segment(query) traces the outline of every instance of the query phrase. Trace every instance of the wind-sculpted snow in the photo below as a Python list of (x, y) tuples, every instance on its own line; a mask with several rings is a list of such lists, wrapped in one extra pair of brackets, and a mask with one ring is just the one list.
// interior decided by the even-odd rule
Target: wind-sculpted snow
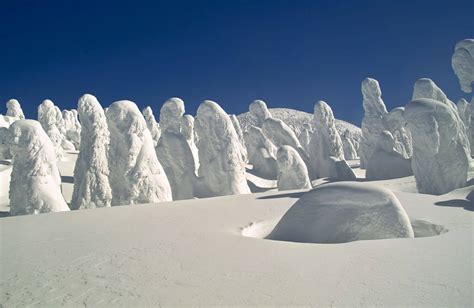
[(248, 161), (247, 153), (247, 150), (245, 144), (244, 136), (239, 122), (237, 118), (234, 114), (231, 114), (230, 117), (235, 130), (238, 136), (241, 147), (241, 151), (244, 163)]
[(278, 168), (276, 158), (277, 149), (268, 139), (264, 134), (261, 128), (250, 126), (244, 134), (244, 138), (248, 156), (248, 162), (253, 166), (252, 173), (260, 177), (267, 179), (276, 179), (278, 174)]
[(309, 178), (308, 171), (306, 165), (303, 160), (295, 149), (290, 146), (284, 145), (279, 148), (277, 152), (278, 174), (278, 190), (309, 189), (311, 188), (311, 183)]
[(412, 167), (416, 180), (419, 193), (439, 194), (443, 194), (455, 189), (462, 187), (466, 184), (469, 165), (469, 156), (468, 141), (464, 131), (464, 127), (456, 111), (447, 104), (431, 99), (419, 99), (411, 102), (406, 106), (405, 115), (413, 140), (413, 148)]
[(227, 114), (216, 102), (206, 100), (198, 108), (195, 128), (199, 139), (197, 143), (200, 165), (200, 175), (204, 184), (207, 196), (218, 196), (247, 193), (251, 193), (246, 181), (245, 163), (242, 159), (239, 140), (230, 118)]
[[(343, 145), (339, 134), (335, 127), (335, 120), (332, 110), (328, 104), (323, 101), (318, 101), (314, 107), (314, 120), (313, 122), (314, 130), (309, 147), (310, 165), (310, 175), (311, 179), (328, 177), (335, 179), (341, 179), (342, 174), (338, 174), (338, 170), (335, 165), (339, 161), (344, 161), (344, 156)], [(351, 178), (355, 178), (354, 174)]]
[(267, 238), (274, 240), (311, 243), (340, 243), (363, 240), (398, 238), (414, 238), (414, 233), (407, 214), (394, 194), (389, 190), (361, 183), (352, 183), (342, 182), (322, 185), (305, 194), (287, 211)]
[(58, 119), (56, 106), (54, 104), (51, 100), (45, 99), (38, 107), (38, 120), (45, 131), (51, 140), (54, 146), (56, 154), (59, 160), (63, 155), (63, 144), (64, 136), (61, 132), (59, 128), (60, 123), (58, 123)]
[(350, 134), (348, 130), (347, 130), (341, 135), (341, 139), (343, 144), (344, 158), (347, 160), (353, 160), (357, 159), (357, 152), (355, 148), (351, 138), (350, 139)]
[[(185, 111), (183, 101), (177, 98), (171, 98), (164, 103), (160, 111), (160, 120), (162, 124), (162, 133), (157, 145), (156, 150), (157, 155), (164, 169), (169, 181), (172, 190), (173, 200), (189, 199), (193, 198), (193, 187), (196, 176), (195, 174), (196, 168), (194, 157), (186, 136), (193, 135), (192, 128), (188, 126), (184, 129), (182, 129), (183, 116)], [(186, 132), (184, 135), (182, 132)]]
[(261, 128), (264, 122), (267, 118), (271, 117), (271, 115), (267, 107), (266, 103), (261, 100), (254, 100), (249, 106), (249, 111), (252, 117), (254, 118), (255, 122), (255, 126)]
[[(305, 127), (309, 126), (312, 132), (312, 128), (313, 114), (297, 110), (285, 108), (269, 108), (268, 110), (273, 118), (282, 120), (299, 136)], [(354, 125), (336, 118), (336, 128), (341, 135), (344, 131), (349, 130), (352, 139), (354, 143), (358, 143), (361, 137), (361, 129)], [(250, 126), (258, 126), (255, 117), (248, 111), (237, 116), (241, 127), (242, 131), (246, 132)], [(356, 144), (355, 145), (357, 150)]]
[(406, 158), (399, 152), (395, 150), (396, 146), (395, 141), (392, 135), (389, 131), (383, 131), (379, 138), (379, 141), (370, 159), (370, 163), (366, 171), (366, 179), (371, 180), (381, 180), (398, 178), (413, 175), (413, 172), (411, 166), (411, 160)]
[(142, 112), (144, 117), (147, 124), (147, 127), (151, 134), (154, 144), (155, 148), (161, 135), (161, 131), (160, 127), (155, 118), (152, 110), (150, 106), (148, 106), (144, 108)]
[(112, 205), (120, 205), (146, 203), (153, 203), (172, 200), (172, 195), (170, 186), (165, 173), (156, 155), (152, 138), (145, 121), (136, 104), (130, 101), (118, 101), (109, 106), (106, 113), (107, 121), (110, 134), (109, 160), (110, 176), (110, 183), (112, 190)]
[(10, 215), (16, 215), (35, 214), (51, 212), (70, 211), (61, 193), (61, 179), (56, 163), (57, 161), (54, 147), (50, 139), (37, 121), (31, 120), (18, 120), (11, 125), (9, 129), (10, 133), (11, 148), (14, 158), (11, 176), (9, 196), (10, 200)]
[(462, 91), (466, 93), (472, 93), (472, 84), (474, 81), (474, 39), (466, 39), (457, 43), (455, 47), (455, 51), (452, 57), (452, 67), (459, 80)]
[(80, 147), (81, 125), (78, 119), (78, 114), (77, 110), (74, 109), (70, 110), (62, 110), (62, 117), (64, 121), (65, 135), (66, 139), (71, 142), (74, 146), (77, 151)]
[(25, 117), (23, 111), (19, 102), (15, 99), (10, 99), (6, 104), (7, 110), (6, 114), (7, 116), (19, 119), (25, 119)]
[(367, 78), (362, 81), (361, 89), (363, 97), (363, 101), (364, 117), (362, 123), (362, 135), (359, 152), (360, 158), (360, 165), (362, 169), (366, 169), (379, 138), (379, 136), (384, 129), (382, 118), (387, 112), (387, 110), (381, 96), (382, 94), (378, 81), (371, 78)]
[(397, 107), (392, 110), (388, 113), (382, 117), (384, 128), (389, 131), (394, 139), (395, 145), (395, 149), (400, 153), (406, 158), (410, 158), (412, 155), (412, 142), (410, 132), (406, 128), (406, 122), (404, 116), (405, 111), (404, 107)]
[(110, 136), (104, 111), (100, 104), (94, 96), (89, 94), (85, 94), (78, 101), (79, 116), (82, 124), (80, 149), (74, 170), (74, 188), (71, 203), (71, 209), (84, 209), (100, 207), (107, 207), (111, 205), (112, 197), (112, 192), (109, 180), (109, 163), (108, 156)]

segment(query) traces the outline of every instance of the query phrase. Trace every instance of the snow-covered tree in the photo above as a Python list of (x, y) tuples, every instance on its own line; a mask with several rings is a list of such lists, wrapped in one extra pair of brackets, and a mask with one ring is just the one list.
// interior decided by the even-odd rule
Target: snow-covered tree
[(347, 160), (353, 160), (357, 159), (357, 153), (352, 141), (350, 134), (348, 130), (346, 130), (341, 137), (341, 139), (343, 144), (344, 158)]
[(395, 149), (400, 153), (406, 158), (411, 157), (412, 153), (412, 144), (410, 131), (406, 129), (406, 122), (404, 116), (404, 107), (397, 107), (392, 110), (388, 113), (383, 116), (383, 124), (385, 129), (389, 131), (392, 135), (394, 139), (395, 145)]
[(10, 201), (10, 215), (16, 215), (35, 214), (51, 212), (66, 211), (70, 211), (61, 193), (61, 180), (59, 171), (56, 164), (56, 156), (54, 147), (50, 139), (37, 121), (31, 120), (18, 120), (11, 125), (9, 129), (11, 136), (11, 149), (14, 156), (9, 195)]
[(182, 134), (186, 139), (191, 150), (196, 168), (195, 172), (196, 174), (198, 173), (199, 165), (199, 161), (198, 150), (196, 145), (195, 138), (194, 124), (195, 120), (194, 117), (188, 114), (185, 114), (181, 119), (181, 132)]
[(395, 141), (392, 135), (389, 131), (383, 131), (379, 138), (379, 141), (370, 159), (370, 163), (367, 168), (366, 173), (366, 178), (369, 180), (381, 180), (397, 178), (413, 175), (410, 159), (405, 158), (400, 152), (396, 151), (396, 146)]
[(13, 117), (19, 119), (25, 119), (25, 117), (23, 111), (19, 102), (15, 99), (11, 99), (6, 103), (7, 109), (6, 116)]
[(366, 169), (373, 151), (378, 141), (379, 136), (384, 129), (383, 125), (382, 118), (387, 112), (386, 107), (381, 97), (382, 93), (378, 81), (371, 78), (367, 78), (362, 81), (361, 89), (363, 98), (364, 117), (362, 123), (362, 137), (360, 143), (359, 156), (360, 154), (360, 166), (362, 169)]
[(81, 125), (78, 119), (78, 115), (77, 110), (73, 109), (69, 110), (63, 110), (62, 113), (63, 121), (64, 119), (65, 135), (66, 139), (73, 144), (77, 151), (80, 147)]
[(161, 131), (160, 126), (157, 122), (155, 118), (152, 110), (150, 106), (148, 106), (144, 108), (142, 112), (144, 117), (147, 124), (147, 128), (148, 128), (152, 136), (152, 138), (154, 142), (155, 148), (161, 135)]
[(106, 113), (107, 121), (110, 133), (109, 160), (109, 165), (110, 175), (109, 180), (112, 190), (112, 205), (120, 205), (146, 203), (153, 203), (172, 200), (171, 188), (165, 173), (156, 155), (152, 138), (150, 133), (146, 125), (146, 121), (135, 103), (125, 100), (116, 102), (109, 106)]
[(279, 170), (277, 183), (279, 191), (285, 190), (302, 189), (310, 189), (312, 186), (309, 178), (308, 171), (306, 165), (298, 153), (294, 148), (290, 146), (284, 145), (278, 149), (277, 154), (277, 161)]
[(9, 129), (6, 127), (0, 127), (0, 160), (11, 159), (12, 157), (10, 149), (10, 136)]
[(278, 173), (278, 169), (276, 157), (277, 148), (268, 139), (264, 134), (261, 128), (250, 125), (244, 135), (245, 145), (246, 145), (248, 156), (248, 161), (253, 167), (252, 172), (258, 176), (268, 179), (277, 179)]
[(62, 144), (63, 144), (64, 136), (58, 127), (57, 119), (57, 111), (54, 104), (51, 100), (46, 99), (39, 105), (38, 110), (38, 120), (45, 131), (51, 140), (55, 148), (56, 154), (59, 160), (64, 154)]
[(207, 190), (207, 195), (212, 196), (217, 196), (237, 194), (251, 193), (246, 181), (245, 163), (242, 158), (239, 139), (231, 120), (227, 113), (215, 102), (206, 100), (198, 108), (195, 128), (199, 137), (197, 145), (199, 151), (200, 170), (200, 174)]
[(81, 139), (80, 149), (74, 171), (74, 188), (71, 203), (71, 209), (84, 209), (102, 207), (110, 207), (112, 199), (112, 191), (109, 182), (109, 167), (108, 154), (110, 139), (107, 123), (104, 111), (97, 99), (93, 95), (85, 94), (79, 99), (78, 104), (79, 114), (82, 125), (81, 130)]
[(261, 128), (265, 119), (271, 117), (271, 113), (269, 111), (265, 102), (261, 100), (255, 100), (249, 105), (249, 109), (250, 113), (254, 118), (256, 122), (255, 121), (255, 126)]
[(156, 147), (156, 153), (165, 171), (168, 178), (174, 200), (192, 199), (194, 195), (193, 190), (196, 174), (195, 176), (196, 169), (195, 162), (192, 151), (186, 137), (182, 132), (183, 130), (189, 138), (189, 134), (193, 135), (192, 131), (189, 126), (182, 130), (182, 123), (185, 110), (184, 103), (181, 99), (175, 98), (171, 98), (164, 103), (160, 111), (160, 121), (162, 124), (162, 132), (161, 137)]
[(457, 43), (455, 47), (455, 51), (452, 57), (452, 67), (459, 80), (462, 91), (466, 93), (472, 93), (472, 84), (474, 81), (474, 39), (466, 39)]
[(235, 114), (231, 114), (230, 117), (235, 130), (236, 131), (239, 138), (240, 144), (241, 144), (241, 148), (243, 159), (246, 163), (248, 161), (247, 152), (246, 145), (245, 147), (245, 142), (242, 129), (241, 128), (239, 121), (236, 116)]
[(464, 131), (464, 127), (459, 118), (456, 111), (447, 104), (433, 99), (420, 99), (410, 102), (405, 109), (405, 117), (412, 135), (413, 141), (413, 149), (412, 166), (416, 181), (419, 193), (440, 194), (444, 194), (454, 189), (462, 187), (466, 184), (469, 165), (469, 156), (468, 141)]
[[(338, 132), (335, 126), (335, 119), (332, 110), (328, 104), (323, 101), (318, 101), (314, 107), (314, 117), (313, 122), (314, 132), (309, 145), (310, 159), (310, 178), (320, 178), (327, 177), (335, 179), (341, 179), (342, 174), (338, 174), (338, 169), (337, 162), (341, 161), (345, 161), (342, 141)], [(350, 177), (355, 179), (355, 175)]]
[(298, 139), (302, 147), (307, 154), (309, 151), (309, 145), (311, 138), (313, 131), (312, 133), (311, 127), (309, 123), (304, 123), (298, 137)]

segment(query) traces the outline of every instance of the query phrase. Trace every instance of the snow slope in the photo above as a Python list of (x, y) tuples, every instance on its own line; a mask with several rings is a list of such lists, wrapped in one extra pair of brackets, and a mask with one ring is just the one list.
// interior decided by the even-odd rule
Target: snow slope
[[(283, 121), (292, 128), (296, 131), (298, 136), (301, 130), (302, 130), (305, 123), (311, 123), (313, 119), (313, 115), (309, 113), (297, 110), (286, 108), (268, 108), (273, 117), (279, 119)], [(350, 135), (353, 138), (360, 140), (361, 132), (360, 128), (350, 123), (340, 120), (336, 119), (336, 127), (340, 135), (347, 129), (349, 129)], [(252, 117), (249, 112), (241, 114), (237, 116), (241, 125), (243, 131), (246, 131), (249, 125), (254, 125), (255, 121)]]
[[(225, 305), (260, 305), (367, 306), (430, 306), (473, 307), (473, 271), (474, 207), (465, 198), (473, 186), (439, 196), (435, 196), (406, 192), (415, 190), (415, 182), (412, 176), (400, 179), (369, 182), (392, 190), (410, 217), (416, 238), (360, 241), (341, 244), (311, 244), (276, 241), (263, 239), (304, 191), (269, 192), (162, 203), (158, 206), (138, 205), (4, 218), (0, 218), (0, 303), (5, 307), (26, 306), (126, 306), (191, 305), (196, 306)], [(73, 158), (60, 164), (62, 174), (72, 164)]]

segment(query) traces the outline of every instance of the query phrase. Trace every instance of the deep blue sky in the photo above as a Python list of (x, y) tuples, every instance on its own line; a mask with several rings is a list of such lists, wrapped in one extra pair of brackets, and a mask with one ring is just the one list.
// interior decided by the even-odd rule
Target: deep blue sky
[(315, 101), (322, 99), (331, 105), (336, 116), (359, 125), (363, 115), (359, 82), (368, 75), (379, 80), (388, 109), (405, 104), (410, 100), (413, 83), (420, 77), (431, 77), (454, 101), (463, 96), (451, 66), (451, 58), (456, 42), (467, 37), (474, 37), (474, 6), (472, 0), (464, 1), (262, 1), (138, 1), (47, 1), (0, 0), (0, 113), (5, 113), (5, 103), (10, 97), (19, 99), (28, 117), (36, 117), (36, 107), (45, 98), (51, 99), (61, 108), (75, 108), (78, 98), (85, 93), (95, 94), (104, 107), (119, 99), (131, 99), (141, 107), (151, 105), (157, 115), (162, 104), (168, 97), (177, 96), (184, 99), (188, 113), (194, 114), (200, 102), (205, 99), (215, 100), (229, 113), (246, 112), (249, 102), (258, 98), (265, 100), (270, 107), (287, 107), (312, 112)]

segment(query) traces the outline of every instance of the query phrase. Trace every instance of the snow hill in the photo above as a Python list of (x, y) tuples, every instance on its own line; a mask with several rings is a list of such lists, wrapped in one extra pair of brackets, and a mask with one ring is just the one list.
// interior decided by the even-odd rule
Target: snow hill
[[(305, 123), (311, 123), (313, 119), (313, 114), (297, 110), (286, 108), (269, 108), (270, 113), (271, 111), (272, 116), (283, 121), (293, 129), (298, 136), (302, 128)], [(361, 134), (361, 129), (353, 124), (340, 120), (336, 119), (336, 127), (340, 135), (348, 128), (351, 137), (357, 140), (360, 140)], [(244, 113), (240, 114), (237, 117), (241, 125), (243, 131), (246, 131), (249, 125), (254, 125), (255, 121), (248, 111)]]

